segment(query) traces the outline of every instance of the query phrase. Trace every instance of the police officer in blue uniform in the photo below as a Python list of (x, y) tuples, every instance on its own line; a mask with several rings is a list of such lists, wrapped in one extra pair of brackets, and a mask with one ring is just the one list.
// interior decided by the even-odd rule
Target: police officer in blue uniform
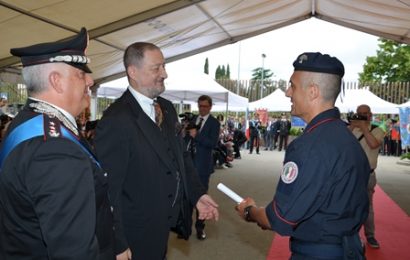
[(367, 218), (369, 203), (366, 191), (370, 169), (366, 156), (357, 141), (346, 127), (345, 123), (341, 120), (339, 111), (334, 105), (341, 88), (342, 78), (344, 74), (344, 65), (336, 58), (322, 53), (303, 53), (293, 62), (294, 72), (290, 80), (290, 85), (286, 92), (292, 103), (291, 114), (301, 118), (308, 124), (303, 134), (288, 146), (281, 175), (274, 198), (266, 207), (257, 207), (253, 199), (247, 198), (236, 207), (239, 215), (248, 221), (255, 222), (264, 229), (270, 229), (282, 235), (290, 237), (291, 259), (364, 259), (363, 248), (358, 233), (360, 227)]
[(3, 141), (0, 154), (0, 259), (16, 260), (33, 259), (55, 259), (110, 260), (115, 259), (114, 251), (113, 218), (108, 193), (107, 174), (100, 166), (91, 148), (79, 132), (75, 119), (87, 106), (89, 101), (88, 90), (94, 83), (89, 73), (88, 62), (85, 52), (88, 42), (87, 30), (83, 28), (78, 35), (64, 41), (39, 44), (27, 47), (11, 49), (11, 53), (21, 58), (23, 67), (22, 74), (26, 84), (29, 97), (25, 106), (13, 120)]

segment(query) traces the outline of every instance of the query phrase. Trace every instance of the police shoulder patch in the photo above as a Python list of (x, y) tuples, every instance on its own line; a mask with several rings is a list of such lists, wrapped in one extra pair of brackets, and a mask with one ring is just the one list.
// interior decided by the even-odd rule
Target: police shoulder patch
[(298, 167), (296, 163), (291, 161), (288, 162), (287, 161), (283, 167), (281, 175), (281, 179), (284, 183), (289, 184), (295, 181), (298, 175)]

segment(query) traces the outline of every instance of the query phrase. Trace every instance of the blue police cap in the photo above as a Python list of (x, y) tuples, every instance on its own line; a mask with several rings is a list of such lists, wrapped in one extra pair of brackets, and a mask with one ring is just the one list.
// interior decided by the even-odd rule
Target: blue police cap
[(46, 63), (63, 62), (82, 70), (88, 73), (92, 72), (87, 65), (89, 62), (89, 58), (84, 54), (88, 44), (88, 34), (86, 29), (82, 28), (78, 34), (64, 41), (42, 43), (26, 47), (18, 48), (13, 48), (9, 51), (12, 55), (20, 57), (23, 67)]
[(342, 78), (344, 75), (344, 67), (340, 60), (334, 57), (332, 57), (327, 54), (322, 54), (319, 52), (314, 53), (310, 52), (301, 53), (293, 63), (294, 69), (296, 71), (306, 71), (323, 73), (334, 74), (339, 76)]

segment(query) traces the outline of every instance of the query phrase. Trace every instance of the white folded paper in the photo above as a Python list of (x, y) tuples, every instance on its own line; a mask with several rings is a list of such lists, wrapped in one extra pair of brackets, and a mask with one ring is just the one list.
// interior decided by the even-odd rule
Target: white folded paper
[(239, 204), (239, 203), (243, 201), (243, 198), (229, 188), (223, 184), (221, 183), (220, 182), (217, 186), (218, 189), (225, 194), (235, 201), (235, 202)]

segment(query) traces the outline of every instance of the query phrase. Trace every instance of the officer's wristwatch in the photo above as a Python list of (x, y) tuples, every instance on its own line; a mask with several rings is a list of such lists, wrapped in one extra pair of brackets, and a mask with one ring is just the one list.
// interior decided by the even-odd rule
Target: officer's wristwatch
[(251, 222), (253, 221), (250, 214), (251, 208), (255, 206), (252, 205), (250, 205), (244, 208), (244, 217), (247, 222)]

